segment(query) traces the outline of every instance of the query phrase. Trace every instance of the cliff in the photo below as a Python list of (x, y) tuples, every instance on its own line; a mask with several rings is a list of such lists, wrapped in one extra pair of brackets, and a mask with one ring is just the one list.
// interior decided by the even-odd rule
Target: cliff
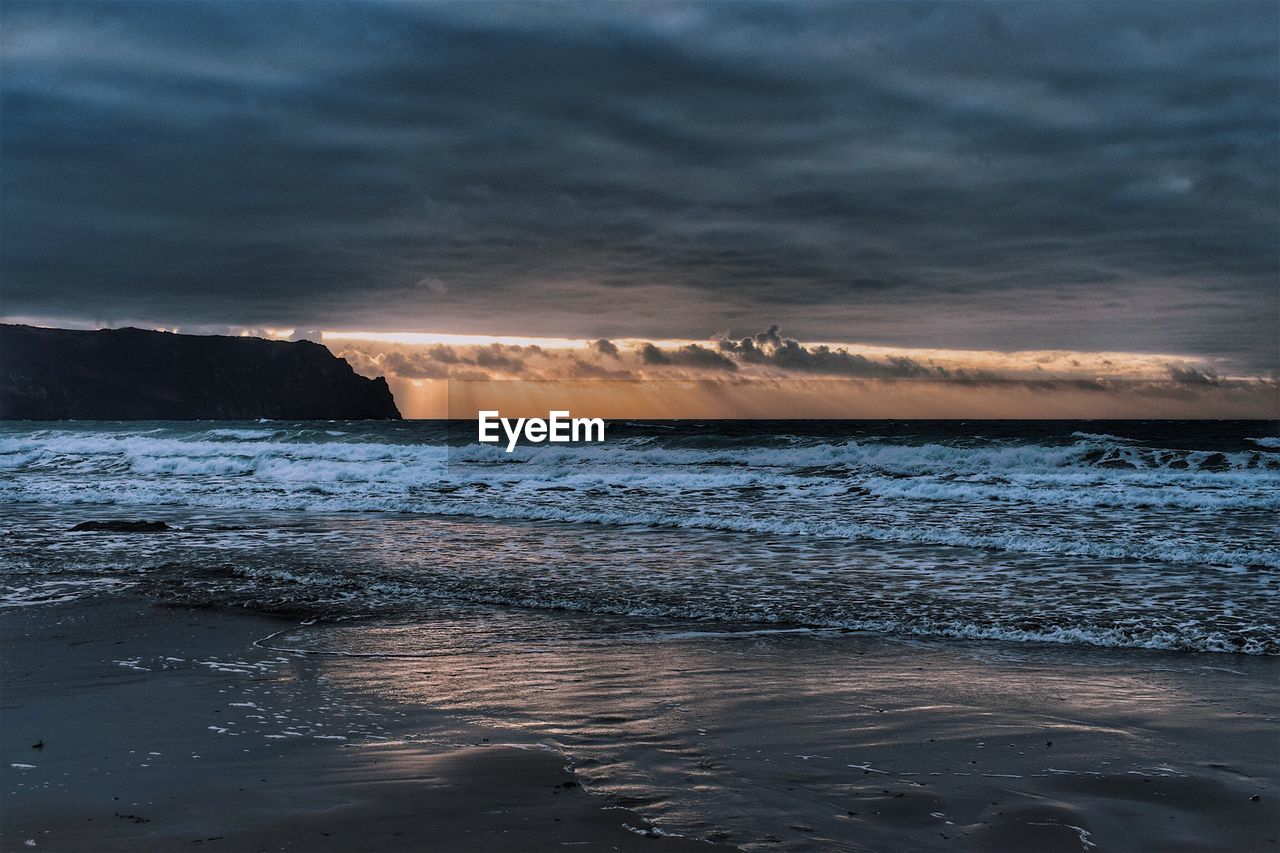
[(0, 324), (0, 419), (73, 419), (96, 420), (188, 419), (398, 419), (400, 415), (384, 378), (364, 378), (322, 345), (306, 341), (291, 342), (242, 337), (184, 335), (135, 329), (80, 331)]

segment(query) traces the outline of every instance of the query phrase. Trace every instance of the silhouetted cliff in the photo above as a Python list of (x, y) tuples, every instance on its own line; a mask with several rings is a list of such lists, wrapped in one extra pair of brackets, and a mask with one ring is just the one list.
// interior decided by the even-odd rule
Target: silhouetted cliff
[(307, 341), (291, 342), (242, 337), (184, 335), (135, 329), (84, 331), (0, 325), (0, 418), (114, 420), (163, 419), (398, 419), (400, 415), (384, 378), (370, 379), (357, 375), (345, 360), (336, 357), (324, 346)]

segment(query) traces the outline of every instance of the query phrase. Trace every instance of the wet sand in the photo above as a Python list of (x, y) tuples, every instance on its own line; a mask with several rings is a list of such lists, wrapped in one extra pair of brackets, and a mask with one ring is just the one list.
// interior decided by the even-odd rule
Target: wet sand
[(1280, 828), (1280, 659), (886, 638), (478, 607), (449, 609), (405, 618), (310, 624), (235, 611), (163, 607), (129, 595), (3, 612), (3, 804), (0, 845), (4, 850), (173, 850), (711, 850), (723, 845), (752, 850), (1275, 850)]
[[(657, 835), (642, 818), (585, 791), (562, 753), (530, 742), (497, 742), (491, 730), (458, 722), (427, 708), (407, 707), (336, 688), (311, 659), (262, 652), (250, 643), (290, 622), (245, 613), (152, 606), (139, 598), (120, 598), (4, 612), (0, 617), (3, 657), (3, 806), (0, 815), (0, 849), (88, 851), (278, 851), (524, 850), (713, 851), (719, 846)], [(263, 736), (242, 726), (260, 691), (277, 698)]]

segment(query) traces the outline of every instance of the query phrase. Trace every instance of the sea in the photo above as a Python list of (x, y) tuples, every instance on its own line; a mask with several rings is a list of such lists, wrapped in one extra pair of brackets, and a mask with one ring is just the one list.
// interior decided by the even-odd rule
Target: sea
[[(444, 608), (484, 606), (486, 614), (538, 614), (519, 622), (524, 633), (569, 631), (590, 615), (637, 617), (670, 632), (726, 629), (871, 633), (895, 636), (1258, 655), (1280, 655), (1280, 423), (1254, 421), (778, 421), (610, 421), (603, 443), (503, 446), (477, 443), (475, 422), (0, 422), (0, 606), (28, 608), (102, 595), (143, 594), (169, 604), (244, 608), (316, 618), (396, 617)], [(163, 520), (164, 532), (71, 531), (81, 521)]]

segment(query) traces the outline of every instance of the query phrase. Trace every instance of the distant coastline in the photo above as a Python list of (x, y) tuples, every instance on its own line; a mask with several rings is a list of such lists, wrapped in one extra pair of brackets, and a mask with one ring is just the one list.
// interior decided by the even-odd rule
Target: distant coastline
[(308, 341), (287, 342), (245, 337), (187, 335), (130, 328), (87, 331), (0, 324), (0, 420), (81, 420), (308, 419), (400, 419), (400, 414), (385, 378), (364, 378), (324, 346)]

